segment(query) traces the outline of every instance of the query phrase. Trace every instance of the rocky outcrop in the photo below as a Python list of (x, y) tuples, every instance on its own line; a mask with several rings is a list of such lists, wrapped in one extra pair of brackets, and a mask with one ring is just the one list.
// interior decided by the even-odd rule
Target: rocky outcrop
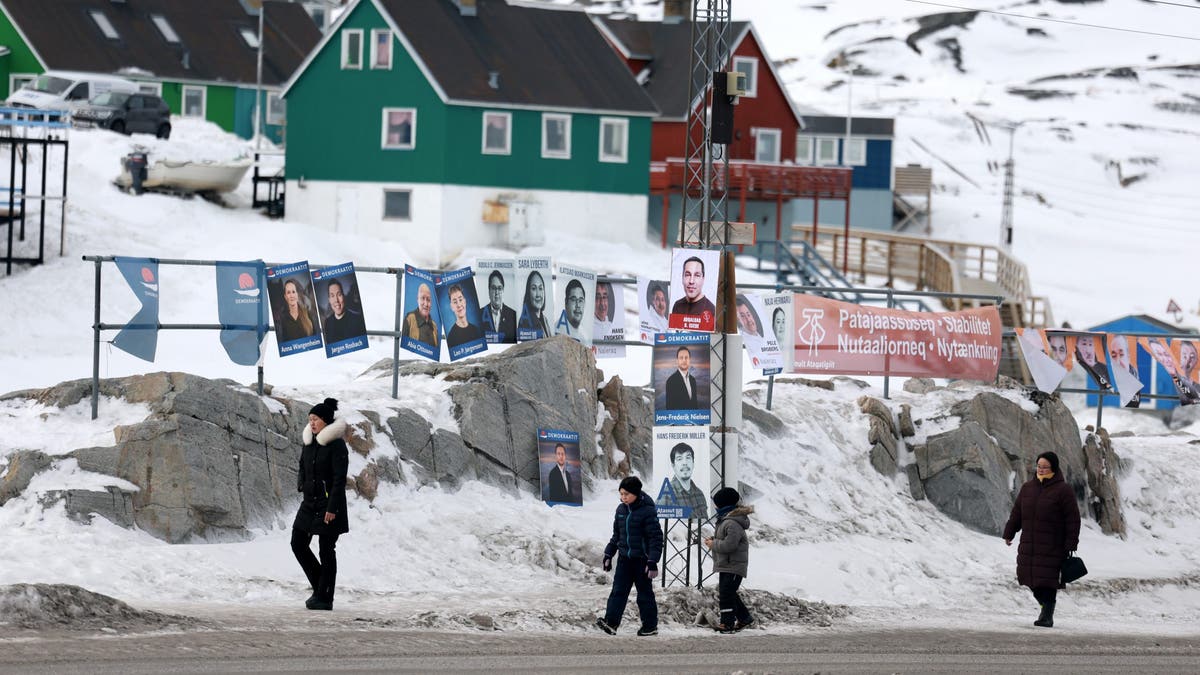
[(598, 392), (599, 400), (605, 411), (599, 432), (599, 445), (605, 460), (592, 467), (594, 475), (609, 476), (624, 476), (633, 473), (649, 475), (652, 461), (651, 453), (653, 438), (653, 390), (624, 386), (619, 377), (614, 376)]
[(1087, 468), (1090, 513), (1106, 534), (1116, 534), (1124, 536), (1126, 529), (1125, 519), (1120, 508), (1120, 493), (1117, 478), (1121, 462), (1112, 447), (1111, 441), (1106, 431), (1102, 427), (1097, 433), (1089, 434), (1085, 440), (1083, 447)]

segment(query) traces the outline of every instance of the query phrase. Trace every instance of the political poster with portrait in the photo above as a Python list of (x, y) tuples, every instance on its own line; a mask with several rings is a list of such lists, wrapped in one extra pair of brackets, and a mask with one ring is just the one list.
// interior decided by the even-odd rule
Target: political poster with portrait
[(234, 262), (226, 261), (216, 261), (215, 275), (218, 303), (218, 317), (221, 324), (220, 341), (232, 361), (240, 365), (257, 365), (262, 357), (262, 343), (267, 332), (270, 320), (267, 299), (263, 291), (266, 285), (265, 264), (261, 261)]
[(767, 314), (764, 319), (768, 321), (777, 342), (783, 362), (781, 372), (792, 372), (794, 363), (793, 306), (793, 293), (778, 293), (763, 296), (763, 301)]
[(596, 358), (622, 358), (626, 355), (625, 344), (603, 344), (607, 342), (623, 342), (625, 338), (625, 318), (623, 304), (623, 286), (598, 278), (595, 287), (595, 299), (593, 305), (593, 337), (592, 350)]
[(308, 262), (303, 261), (290, 264), (268, 267), (266, 271), (268, 294), (273, 315), (278, 350), (281, 357), (320, 348), (323, 344), (321, 335), (316, 302)]
[(404, 315), (401, 326), (401, 348), (432, 360), (440, 361), (441, 321), (438, 305), (434, 302), (435, 285), (433, 272), (405, 265), (404, 298), (402, 309)]
[[(140, 303), (140, 308), (111, 341), (114, 346), (134, 356), (150, 362), (155, 360), (159, 319), (159, 263), (156, 259), (122, 257), (118, 256), (113, 260)], [(11, 241), (11, 228), (9, 232)]]
[(659, 518), (673, 518), (706, 520), (714, 511), (711, 507), (710, 441), (708, 429), (664, 426), (656, 426), (653, 431), (654, 435), (652, 449), (653, 463), (652, 478), (645, 490), (654, 497)]
[(327, 359), (367, 348), (368, 344), (360, 290), (353, 263), (348, 263), (312, 270), (311, 274), (319, 311)]
[(475, 283), (477, 295), (480, 299), (479, 311), (485, 338), (488, 343), (503, 344), (512, 344), (517, 342), (517, 289), (515, 280), (516, 260), (511, 258), (477, 260), (475, 266)]
[(476, 295), (472, 268), (466, 267), (460, 269), (433, 275), (443, 327), (443, 333), (451, 362), (456, 361), (479, 352), (486, 350), (487, 343), (480, 321), (479, 303)]
[(682, 332), (656, 335), (653, 347), (652, 380), (655, 394), (654, 405), (655, 426), (672, 425), (708, 425), (711, 419), (710, 398), (711, 391), (710, 352), (710, 334)]
[(783, 361), (775, 335), (769, 326), (764, 325), (763, 318), (767, 316), (765, 306), (760, 295), (752, 293), (740, 293), (736, 295), (735, 305), (739, 332), (743, 339), (744, 346), (753, 368), (779, 372), (783, 365)]
[(1178, 382), (1190, 395), (1200, 390), (1200, 386), (1197, 385), (1198, 361), (1197, 342), (1192, 340), (1178, 338), (1171, 341), (1172, 353), (1178, 365)]
[(655, 334), (669, 332), (669, 283), (664, 280), (655, 280), (640, 275), (637, 279), (637, 296), (639, 300), (639, 338), (642, 342), (653, 346)]
[(671, 311), (669, 315), (669, 326), (674, 329), (709, 332), (715, 330), (715, 306), (713, 300), (716, 296), (720, 271), (720, 250), (674, 249), (671, 273)]
[(552, 336), (554, 311), (553, 294), (553, 276), (550, 257), (516, 257), (517, 268), (516, 272), (517, 286), (522, 293), (517, 330), (517, 339), (522, 342)]
[(555, 335), (566, 335), (586, 345), (591, 345), (593, 334), (594, 301), (596, 274), (581, 268), (559, 264), (556, 288), (560, 295), (564, 307), (555, 323)]
[(574, 431), (538, 428), (537, 433), (540, 484), (543, 501), (552, 506), (559, 505), (582, 506), (582, 475), (579, 444), (579, 434)]
[(1140, 407), (1140, 393), (1144, 387), (1140, 379), (1137, 367), (1137, 342), (1136, 338), (1114, 334), (1108, 334), (1106, 342), (1110, 359), (1109, 364), (1122, 407), (1136, 408)]
[(1041, 336), (1046, 353), (1068, 373), (1074, 371), (1076, 335), (1043, 329), (1039, 332)]
[(1172, 382), (1179, 400), (1179, 405), (1192, 405), (1200, 403), (1200, 388), (1193, 382), (1183, 375), (1183, 370), (1175, 354), (1181, 352), (1181, 345), (1176, 345), (1174, 350), (1165, 338), (1140, 337), (1139, 343), (1166, 371)]
[(1017, 334), (1017, 342), (1023, 358), (1038, 390), (1047, 393), (1053, 393), (1067, 375), (1067, 370), (1059, 363), (1049, 355), (1043, 331), (1028, 329), (1019, 327), (1015, 329)]
[(1106, 392), (1113, 391), (1107, 363), (1103, 334), (1084, 333), (1075, 336), (1074, 353), (1074, 358), (1077, 365), (1082, 367), (1099, 390)]

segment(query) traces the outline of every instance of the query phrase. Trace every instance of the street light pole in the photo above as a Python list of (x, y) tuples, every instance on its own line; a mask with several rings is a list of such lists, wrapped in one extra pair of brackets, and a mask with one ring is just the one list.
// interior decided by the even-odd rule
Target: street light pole
[(1013, 230), (1013, 212), (1014, 161), (1013, 154), (1015, 131), (1025, 122), (1018, 122), (1008, 127), (1009, 135), (1009, 147), (1008, 156), (1005, 166), (1005, 177), (1000, 237), (1000, 243), (1006, 250), (1011, 251)]
[(265, 8), (267, 0), (260, 0), (258, 22), (258, 39), (257, 50), (256, 81), (253, 131), (255, 138), (255, 150), (261, 149), (261, 122), (262, 112), (261, 108), (262, 102), (263, 41)]

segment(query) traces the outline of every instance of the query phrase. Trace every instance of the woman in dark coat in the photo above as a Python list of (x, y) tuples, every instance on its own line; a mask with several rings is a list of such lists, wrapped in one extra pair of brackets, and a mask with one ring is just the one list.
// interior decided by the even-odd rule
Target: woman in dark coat
[[(306, 608), (316, 610), (332, 610), (337, 566), (335, 548), (338, 537), (349, 531), (346, 511), (346, 478), (348, 467), (348, 450), (343, 438), (346, 428), (345, 421), (334, 417), (337, 406), (336, 399), (329, 398), (312, 408), (302, 435), (304, 444), (300, 457), (298, 476), (298, 489), (304, 496), (293, 525), (291, 547), (313, 590), (313, 594), (306, 602)], [(318, 536), (320, 561), (313, 554), (310, 545), (313, 536)]]
[(1080, 516), (1073, 491), (1061, 476), (1057, 454), (1045, 451), (1036, 458), (1036, 476), (1022, 486), (1004, 530), (1003, 538), (1008, 546), (1019, 529), (1021, 533), (1017, 558), (1017, 575), (1019, 583), (1030, 588), (1042, 608), (1035, 626), (1052, 627), (1057, 591), (1060, 586), (1060, 570), (1065, 558), (1077, 549), (1080, 527)]

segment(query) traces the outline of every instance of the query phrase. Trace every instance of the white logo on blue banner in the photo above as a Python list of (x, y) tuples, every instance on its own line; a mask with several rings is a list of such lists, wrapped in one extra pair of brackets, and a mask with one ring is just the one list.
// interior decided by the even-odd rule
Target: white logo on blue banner
[(159, 318), (159, 284), (157, 259), (117, 257), (113, 260), (141, 304), (141, 308), (121, 329), (111, 342), (114, 346), (134, 356), (151, 362), (155, 360)]
[(401, 348), (434, 361), (440, 360), (440, 320), (438, 304), (434, 300), (434, 277), (432, 272), (405, 265), (404, 294)]
[(272, 310), (279, 355), (284, 356), (320, 348), (322, 344), (308, 261), (267, 268), (268, 294)]
[(455, 361), (485, 350), (487, 343), (479, 318), (479, 305), (473, 281), (473, 270), (469, 267), (443, 273), (435, 273), (433, 277), (437, 292), (440, 315), (443, 319), (443, 331), (451, 362)]
[(706, 425), (710, 423), (710, 335), (706, 333), (671, 333), (667, 334), (656, 334), (653, 349), (652, 378), (655, 394), (655, 425)]
[(320, 315), (327, 357), (333, 357), (367, 348), (368, 344), (360, 294), (353, 263), (347, 263), (311, 271)]
[(218, 305), (218, 317), (221, 324), (220, 340), (232, 362), (241, 365), (256, 365), (262, 356), (261, 345), (269, 324), (268, 304), (262, 290), (266, 284), (265, 267), (262, 261), (236, 262), (216, 261), (215, 271)]

